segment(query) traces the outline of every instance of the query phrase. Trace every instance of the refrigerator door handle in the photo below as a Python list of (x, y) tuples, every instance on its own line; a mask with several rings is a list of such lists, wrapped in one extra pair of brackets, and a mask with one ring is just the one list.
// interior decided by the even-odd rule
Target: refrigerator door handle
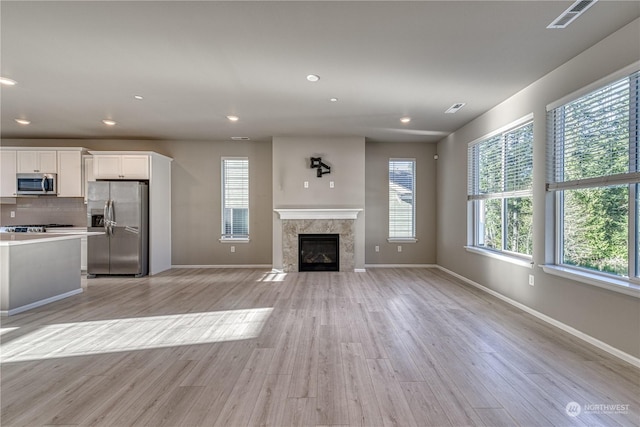
[(103, 210), (103, 223), (104, 229), (106, 234), (109, 235), (109, 227), (110, 223), (109, 218), (109, 201), (108, 199), (105, 203)]
[(116, 226), (115, 215), (115, 209), (114, 205), (115, 205), (113, 200), (109, 200), (109, 216), (110, 226), (111, 232), (109, 233), (113, 236), (114, 228)]

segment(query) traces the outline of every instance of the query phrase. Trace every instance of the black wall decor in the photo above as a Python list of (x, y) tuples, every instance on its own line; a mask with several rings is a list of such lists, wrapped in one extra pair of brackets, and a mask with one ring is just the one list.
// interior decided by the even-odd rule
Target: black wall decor
[(310, 160), (310, 168), (314, 168), (317, 169), (317, 177), (322, 177), (322, 175), (330, 173), (330, 166), (322, 162), (322, 158), (318, 157), (319, 158), (311, 157)]

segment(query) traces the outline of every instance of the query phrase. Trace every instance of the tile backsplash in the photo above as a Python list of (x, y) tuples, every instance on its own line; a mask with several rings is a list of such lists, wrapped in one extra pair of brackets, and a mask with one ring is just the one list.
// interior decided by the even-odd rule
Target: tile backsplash
[[(0, 225), (4, 226), (15, 225), (42, 224), (67, 224), (82, 227), (86, 227), (87, 223), (86, 216), (86, 206), (83, 198), (34, 197), (19, 197), (14, 199), (8, 199), (11, 201), (15, 200), (15, 203), (4, 203), (0, 204)], [(15, 217), (11, 218), (11, 212), (15, 212)]]

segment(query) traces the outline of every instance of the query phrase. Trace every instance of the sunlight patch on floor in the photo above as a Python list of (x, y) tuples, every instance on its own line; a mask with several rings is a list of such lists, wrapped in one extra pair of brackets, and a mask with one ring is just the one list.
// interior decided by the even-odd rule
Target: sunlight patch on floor
[(258, 337), (273, 308), (257, 308), (236, 310), (116, 319), (47, 325), (3, 344), (0, 359), (2, 363), (67, 357), (178, 346), (191, 345), (249, 339)]
[(276, 272), (270, 272), (272, 273), (267, 273), (262, 276), (258, 281), (265, 282), (281, 282), (285, 280), (287, 274), (286, 273)]

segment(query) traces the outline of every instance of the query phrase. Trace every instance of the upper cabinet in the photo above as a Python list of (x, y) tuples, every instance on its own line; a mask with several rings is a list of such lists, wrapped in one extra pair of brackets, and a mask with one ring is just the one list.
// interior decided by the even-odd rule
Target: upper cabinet
[(58, 168), (58, 197), (83, 197), (83, 191), (82, 157), (82, 151), (78, 149), (79, 150), (59, 151), (57, 152)]
[(83, 183), (84, 189), (83, 191), (85, 204), (88, 202), (88, 192), (89, 182), (95, 181), (93, 162), (93, 156), (89, 155), (83, 155), (83, 162), (84, 178)]
[(17, 173), (58, 173), (57, 164), (57, 152), (54, 150), (41, 151), (29, 150), (19, 150), (17, 153)]
[(94, 155), (93, 164), (94, 179), (118, 179), (147, 180), (150, 178), (149, 173), (149, 155), (143, 154), (101, 154)]
[(14, 150), (0, 150), (0, 197), (16, 197), (17, 188), (16, 187), (16, 162), (17, 152)]

